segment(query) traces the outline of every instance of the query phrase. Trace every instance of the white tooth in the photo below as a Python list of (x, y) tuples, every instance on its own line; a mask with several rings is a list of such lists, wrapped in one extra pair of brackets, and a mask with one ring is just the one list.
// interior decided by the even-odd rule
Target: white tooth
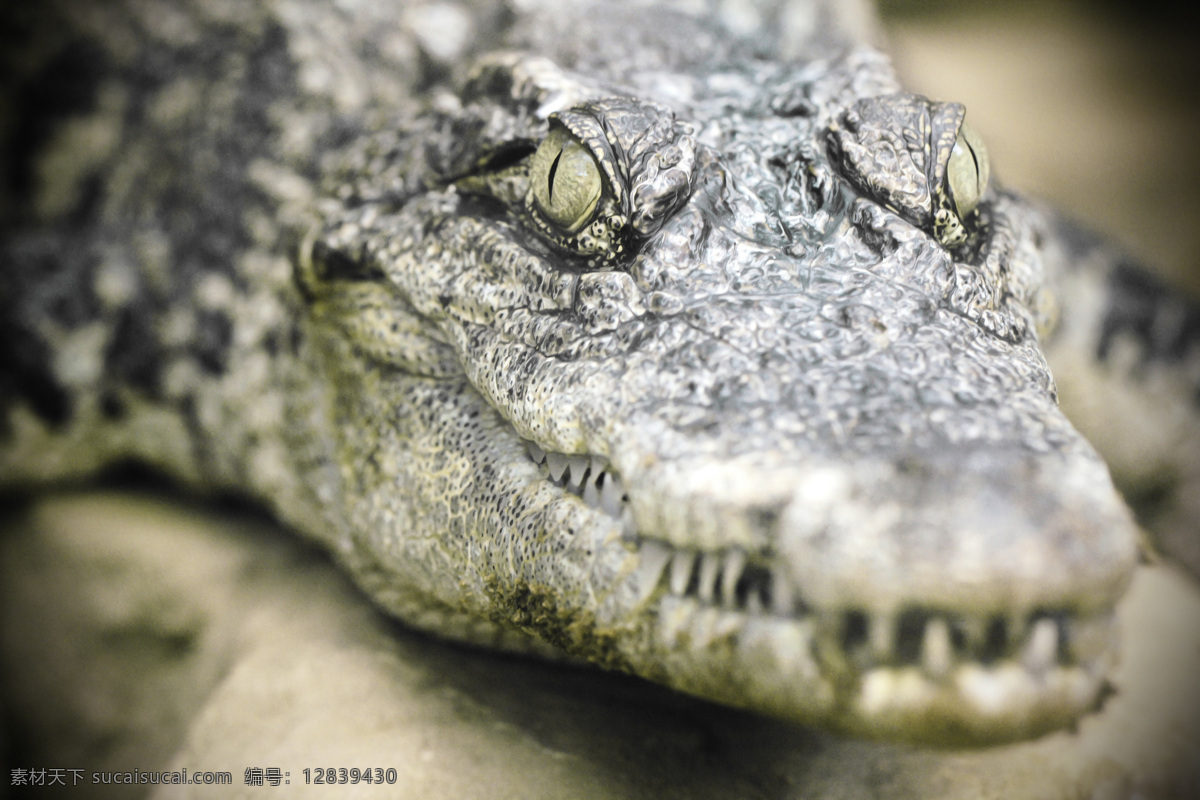
[(884, 660), (892, 656), (896, 633), (896, 619), (894, 614), (883, 612), (878, 612), (870, 616), (869, 623), (869, 642), (871, 655), (877, 660)]
[(701, 554), (699, 589), (699, 596), (702, 602), (708, 603), (713, 600), (715, 585), (721, 564), (720, 556), (713, 554)]
[(698, 606), (694, 601), (667, 597), (662, 600), (659, 616), (660, 636), (662, 641), (668, 649), (673, 651), (678, 643), (679, 635), (685, 628), (689, 627)]
[(1058, 645), (1058, 630), (1055, 621), (1049, 618), (1041, 618), (1033, 626), (1022, 655), (1022, 662), (1029, 671), (1037, 673), (1043, 672), (1051, 667), (1056, 661)]
[(682, 549), (675, 553), (671, 564), (670, 587), (672, 593), (681, 596), (685, 593), (690, 581), (695, 555)]
[(660, 581), (665, 568), (671, 557), (671, 549), (657, 542), (647, 540), (642, 542), (639, 552), (640, 560), (636, 575), (636, 590), (639, 603), (644, 602), (652, 593)]
[(621, 529), (623, 538), (628, 539), (636, 538), (637, 530), (631, 507), (625, 506), (622, 510), (620, 516)]
[(758, 615), (762, 614), (764, 608), (761, 594), (757, 591), (751, 591), (748, 595), (746, 603), (746, 613), (750, 615)]
[(927, 672), (936, 677), (944, 676), (951, 668), (953, 655), (948, 624), (944, 618), (934, 617), (925, 624), (922, 647), (922, 665)]
[(540, 464), (545, 459), (546, 455), (545, 451), (532, 441), (527, 441), (526, 444), (529, 455), (536, 463)]
[(561, 484), (563, 475), (567, 467), (568, 463), (567, 457), (561, 453), (547, 452), (546, 458), (549, 469), (549, 473), (552, 481)]
[(600, 508), (600, 494), (593, 483), (590, 481), (584, 485), (582, 493), (582, 499), (590, 506), (594, 508)]
[(600, 504), (602, 509), (611, 516), (617, 517), (621, 516), (622, 500), (624, 493), (620, 480), (613, 473), (605, 473), (604, 481), (600, 491)]
[(744, 552), (738, 548), (733, 548), (726, 556), (721, 580), (722, 584), (722, 600), (726, 606), (732, 606), (736, 601), (736, 588), (745, 566), (746, 560)]
[(706, 647), (713, 641), (715, 634), (715, 628), (718, 621), (720, 612), (714, 608), (701, 606), (693, 618), (690, 632), (692, 648), (695, 652)]
[(567, 459), (570, 470), (567, 487), (571, 491), (577, 494), (581, 492), (586, 473), (588, 466), (588, 459), (586, 456), (572, 455), (567, 457)]
[(774, 614), (782, 616), (790, 616), (793, 612), (795, 604), (794, 590), (790, 580), (781, 569), (774, 569), (772, 573), (771, 585), (772, 589), (772, 610)]
[(593, 455), (588, 457), (591, 480), (596, 481), (602, 473), (607, 469), (608, 463), (604, 457)]

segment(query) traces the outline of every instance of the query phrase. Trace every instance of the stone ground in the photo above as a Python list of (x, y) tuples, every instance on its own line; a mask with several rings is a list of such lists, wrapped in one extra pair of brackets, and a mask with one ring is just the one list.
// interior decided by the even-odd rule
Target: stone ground
[[(11, 767), (218, 770), (233, 772), (234, 786), (151, 793), (152, 797), (618, 798), (1096, 798), (1200, 797), (1200, 587), (1167, 564), (1141, 568), (1120, 617), (1128, 654), (1113, 677), (1119, 693), (1077, 729), (1016, 746), (973, 752), (938, 752), (848, 740), (684, 698), (631, 679), (457, 648), (402, 629), (373, 610), (322, 556), (267, 522), (154, 495), (53, 495), (5, 518), (0, 540), (0, 710), (3, 714), (0, 796), (136, 797), (124, 786), (23, 790), (8, 787)], [(1055, 200), (1196, 289), (1199, 209), (1191, 97), (1179, 101), (1178, 69), (1154, 69), (1171, 58), (1112, 23), (1056, 12), (1044, 18), (900, 20), (888, 32), (912, 88), (938, 97), (962, 99), (989, 144), (1001, 179)], [(303, 769), (394, 767), (395, 786), (305, 786)], [(246, 767), (279, 767), (289, 773), (290, 786), (256, 788), (242, 785)]]

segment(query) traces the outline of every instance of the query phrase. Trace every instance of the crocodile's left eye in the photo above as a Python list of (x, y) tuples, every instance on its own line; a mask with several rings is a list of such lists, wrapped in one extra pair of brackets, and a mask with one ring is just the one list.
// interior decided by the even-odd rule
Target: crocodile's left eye
[(960, 219), (965, 219), (978, 205), (986, 189), (989, 178), (989, 164), (987, 150), (982, 140), (974, 130), (964, 122), (960, 128), (947, 165), (947, 174), (946, 178), (955, 209)]
[(603, 191), (603, 184), (599, 168), (592, 153), (564, 128), (554, 128), (537, 149), (530, 164), (530, 177), (534, 198), (539, 208), (549, 220), (568, 233), (575, 233), (592, 219)]

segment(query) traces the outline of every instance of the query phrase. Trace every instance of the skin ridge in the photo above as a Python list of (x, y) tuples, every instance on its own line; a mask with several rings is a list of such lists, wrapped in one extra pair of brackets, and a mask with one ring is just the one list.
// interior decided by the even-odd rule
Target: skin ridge
[[(1095, 706), (1112, 653), (1111, 612), (1130, 579), (1137, 532), (1098, 455), (1059, 411), (1056, 354), (1090, 348), (1080, 380), (1121, 332), (1146, 339), (1158, 301), (1063, 315), (1059, 288), (1082, 281), (1103, 295), (1134, 281), (1103, 246), (1081, 255), (1072, 231), (1051, 212), (993, 186), (975, 209), (956, 208), (947, 167), (963, 108), (903, 93), (888, 63), (828, 4), (817, 4), (816, 27), (778, 25), (776, 35), (735, 36), (721, 19), (619, 4), (599, 16), (571, 6), (549, 20), (485, 2), (454, 7), (463, 19), (447, 24), (419, 5), (341, 11), (314, 0), (219, 5), (180, 2), (169, 20), (138, 4), (111, 4), (82, 17), (67, 2), (36, 19), (2, 107), (15, 109), (14, 158), (0, 204), (6, 277), (0, 292), (0, 475), (8, 489), (84, 478), (133, 458), (201, 490), (237, 488), (331, 551), (377, 604), (415, 627), (490, 646), (584, 659), (724, 702), (864, 736), (957, 744), (1012, 741), (1069, 724)], [(571, 196), (574, 184), (538, 195), (539, 147), (561, 140), (584, 148), (571, 159), (600, 200), (567, 232), (538, 197)], [(58, 105), (37, 100), (45, 87), (70, 86)], [(1185, 362), (1195, 326), (1169, 348)]]

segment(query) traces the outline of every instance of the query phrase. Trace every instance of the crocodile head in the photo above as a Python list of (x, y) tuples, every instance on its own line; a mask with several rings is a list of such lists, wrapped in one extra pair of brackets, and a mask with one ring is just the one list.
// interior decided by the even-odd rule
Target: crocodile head
[(1049, 223), (1021, 199), (987, 185), (986, 154), (963, 123), (963, 107), (900, 93), (886, 61), (862, 49), (795, 66), (755, 60), (730, 48), (725, 58), (619, 69), (505, 52), (484, 57), (451, 90), (436, 90), (423, 115), (380, 126), (330, 162), (322, 221), (301, 254), (300, 276), (336, 387), (346, 535), (338, 547), (375, 598), (414, 624), (473, 639), (515, 629), (568, 653), (719, 701), (864, 735), (931, 742), (982, 743), (1030, 736), (1068, 723), (1095, 706), (1110, 660), (1112, 611), (1135, 565), (1135, 529), (1099, 458), (1060, 413), (1037, 333), (1052, 323), (1052, 305), (1039, 289)]

